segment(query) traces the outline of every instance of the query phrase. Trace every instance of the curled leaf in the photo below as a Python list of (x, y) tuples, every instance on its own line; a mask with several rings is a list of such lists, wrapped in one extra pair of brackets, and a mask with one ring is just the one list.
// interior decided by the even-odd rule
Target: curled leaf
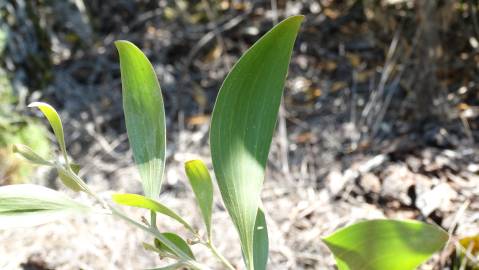
[(69, 164), (67, 156), (66, 146), (64, 136), (63, 128), (61, 120), (56, 110), (50, 105), (46, 103), (42, 102), (34, 102), (30, 104), (29, 103), (28, 107), (34, 107), (38, 108), (42, 112), (49, 122), (53, 130), (55, 135), (58, 142), (64, 158), (65, 164)]

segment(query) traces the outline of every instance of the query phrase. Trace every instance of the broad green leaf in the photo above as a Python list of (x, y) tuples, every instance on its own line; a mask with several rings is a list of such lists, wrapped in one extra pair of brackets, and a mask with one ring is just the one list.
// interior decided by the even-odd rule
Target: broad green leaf
[(263, 210), (259, 208), (258, 211), (255, 224), (254, 239), (254, 265), (255, 269), (266, 269), (268, 259), (269, 249), (269, 243), (267, 227), (265, 216)]
[(185, 163), (185, 170), (189, 180), (191, 186), (195, 194), (198, 203), (207, 229), (207, 233), (209, 238), (211, 237), (211, 223), (213, 200), (213, 186), (211, 178), (208, 169), (204, 163), (200, 160), (192, 160)]
[(339, 270), (414, 270), (434, 253), (442, 249), (445, 245), (448, 239), (448, 233), (437, 226), (415, 221), (377, 220), (371, 220), (357, 223), (337, 231), (323, 240), (335, 256)]
[(35, 164), (40, 165), (52, 166), (54, 165), (50, 162), (44, 159), (37, 154), (29, 147), (25, 145), (21, 144), (16, 144), (12, 147), (14, 152), (19, 154), (29, 161)]
[(58, 142), (64, 158), (65, 164), (69, 163), (68, 161), (65, 141), (64, 136), (63, 128), (61, 120), (56, 110), (50, 105), (46, 103), (40, 102), (34, 102), (30, 104), (29, 103), (28, 107), (34, 107), (38, 108), (42, 112), (49, 122), (52, 128)]
[(165, 162), (166, 132), (164, 106), (160, 86), (153, 68), (146, 56), (133, 43), (126, 41), (116, 41), (115, 44), (118, 50), (120, 58), (121, 77), (123, 93), (123, 104), (127, 131), (129, 139), (133, 152), (135, 161), (139, 169), (143, 187), (146, 196), (153, 199), (157, 199), (159, 195), (163, 178)]
[(186, 227), (190, 231), (194, 232), (194, 229), (182, 218), (172, 210), (166, 206), (152, 199), (136, 194), (113, 194), (112, 197), (113, 201), (119, 204), (129, 206), (147, 209), (157, 212), (170, 217), (177, 221)]
[[(164, 233), (160, 233), (178, 248), (188, 255), (190, 259), (195, 260), (195, 257), (187, 242), (184, 240), (178, 235), (174, 233), (168, 232)], [(155, 247), (159, 249), (161, 251), (173, 254), (175, 254), (175, 252), (168, 247), (163, 243), (159, 239), (155, 238)]]
[(65, 218), (68, 215), (74, 213), (83, 213), (88, 211), (89, 207), (75, 201), (63, 194), (57, 191), (41, 186), (29, 184), (23, 184), (19, 185), (9, 185), (0, 187), (0, 229), (8, 229), (13, 228), (34, 226)]
[(248, 269), (254, 269), (253, 260), (253, 241), (254, 229), (267, 160), (274, 130), (289, 63), (293, 47), (303, 16), (294, 16), (284, 20), (267, 33), (259, 40), (239, 59), (226, 78), (219, 92), (213, 112), (210, 135), (210, 142), (213, 165), (217, 180), (224, 203), (239, 233), (244, 256)]

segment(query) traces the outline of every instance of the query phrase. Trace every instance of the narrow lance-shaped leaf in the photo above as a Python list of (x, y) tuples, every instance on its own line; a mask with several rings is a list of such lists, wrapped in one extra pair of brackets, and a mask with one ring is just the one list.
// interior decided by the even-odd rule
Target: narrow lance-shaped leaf
[(194, 229), (182, 218), (172, 210), (166, 206), (152, 199), (136, 194), (113, 194), (112, 197), (113, 201), (119, 204), (129, 206), (141, 208), (146, 209), (163, 214), (172, 218), (180, 223), (193, 233)]
[(269, 251), (269, 241), (268, 236), (267, 225), (265, 217), (263, 210), (259, 207), (258, 211), (255, 224), (254, 239), (254, 263), (255, 269), (266, 269), (268, 259)]
[(115, 44), (118, 50), (120, 58), (121, 77), (123, 93), (123, 104), (127, 131), (134, 158), (139, 170), (145, 195), (150, 198), (157, 199), (159, 195), (164, 172), (166, 139), (164, 106), (160, 86), (153, 68), (146, 56), (133, 43), (126, 41), (116, 41)]
[(90, 208), (71, 199), (65, 195), (57, 191), (41, 186), (29, 184), (22, 184), (20, 185), (9, 185), (0, 187), (0, 229), (8, 229), (13, 228), (34, 226), (65, 218), (68, 215), (74, 213), (86, 213)]
[(211, 222), (213, 199), (213, 187), (211, 178), (208, 169), (204, 163), (200, 160), (192, 160), (185, 163), (185, 170), (189, 180), (191, 186), (195, 194), (196, 199), (198, 203), (207, 229), (207, 233), (209, 238), (211, 237)]
[(213, 112), (210, 135), (211, 152), (214, 170), (224, 203), (239, 233), (243, 252), (248, 269), (254, 269), (253, 256), (253, 242), (254, 228), (267, 159), (276, 122), (280, 103), (292, 50), (303, 16), (293, 16), (281, 22), (259, 40), (240, 58), (226, 78), (219, 92)]
[(54, 164), (48, 161), (41, 157), (37, 154), (29, 147), (25, 145), (19, 144), (15, 144), (13, 147), (13, 152), (20, 154), (22, 156), (29, 161), (35, 164), (40, 165), (53, 166)]
[(443, 248), (448, 239), (448, 233), (437, 226), (415, 221), (377, 220), (371, 220), (357, 223), (342, 229), (323, 239), (324, 242), (329, 248), (335, 256), (337, 264), (339, 270), (411, 270), (415, 269), (433, 254)]
[(65, 166), (63, 167), (41, 160), (41, 158), (32, 151), (29, 151), (29, 148), (25, 146), (21, 146), (17, 145), (15, 148), (16, 151), (21, 154), (26, 158), (35, 163), (45, 165), (56, 166), (59, 177), (62, 182), (69, 188), (75, 191), (88, 191), (82, 186), (83, 182), (80, 178), (73, 175), (77, 173), (79, 168), (77, 164), (70, 164), (68, 160), (64, 135), (62, 123), (58, 113), (52, 106), (46, 103), (40, 102), (34, 102), (29, 105), (29, 107), (38, 107), (45, 116), (49, 122), (54, 132), (56, 138), (58, 142), (62, 153), (64, 158)]
[(63, 128), (61, 120), (56, 110), (50, 105), (46, 103), (42, 102), (34, 102), (30, 104), (29, 103), (28, 107), (34, 107), (38, 108), (42, 112), (49, 122), (54, 132), (55, 136), (57, 140), (64, 158), (65, 163), (68, 167), (69, 162), (67, 156), (66, 146), (64, 136)]

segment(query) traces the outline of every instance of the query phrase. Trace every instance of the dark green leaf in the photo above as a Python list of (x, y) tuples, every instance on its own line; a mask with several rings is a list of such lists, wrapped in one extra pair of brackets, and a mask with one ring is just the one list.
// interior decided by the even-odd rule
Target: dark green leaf
[[(186, 241), (182, 239), (179, 235), (169, 232), (165, 232), (167, 233), (160, 233), (165, 237), (178, 248), (184, 252), (186, 254), (193, 260), (195, 260), (194, 254), (193, 253)], [(159, 239), (155, 239), (155, 247), (162, 251), (172, 254), (175, 254), (175, 252), (162, 243)]]
[(448, 239), (448, 234), (443, 230), (437, 226), (415, 221), (377, 220), (371, 220), (357, 223), (342, 229), (323, 239), (326, 244), (333, 253), (336, 259), (339, 270), (412, 270), (416, 268), (433, 254), (443, 248)]
[(213, 112), (210, 135), (211, 150), (213, 165), (222, 197), (226, 207), (240, 235), (243, 252), (248, 269), (254, 269), (253, 256), (253, 246), (254, 228), (269, 150), (277, 118), (280, 103), (292, 50), (303, 16), (293, 16), (281, 22), (254, 44), (238, 61), (226, 78), (219, 92)]
[(192, 160), (185, 163), (185, 170), (189, 180), (191, 186), (195, 194), (198, 203), (207, 229), (207, 233), (210, 238), (211, 232), (211, 222), (213, 199), (213, 187), (211, 178), (208, 169), (204, 163), (200, 160)]
[(255, 224), (254, 239), (254, 269), (261, 270), (265, 270), (267, 265), (269, 250), (269, 243), (267, 227), (265, 216), (263, 210), (259, 208), (258, 211)]
[(145, 195), (150, 198), (157, 199), (159, 195), (163, 178), (165, 162), (166, 134), (165, 129), (165, 117), (164, 106), (160, 86), (153, 68), (146, 56), (133, 43), (126, 41), (116, 41), (115, 44), (118, 50), (120, 57), (121, 77), (123, 89), (123, 105), (128, 136), (133, 152), (135, 161), (139, 169)]

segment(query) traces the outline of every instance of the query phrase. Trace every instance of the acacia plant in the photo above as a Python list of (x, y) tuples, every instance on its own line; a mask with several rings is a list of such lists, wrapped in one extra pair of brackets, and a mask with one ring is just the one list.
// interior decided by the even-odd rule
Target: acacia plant
[[(143, 244), (145, 248), (160, 255), (175, 260), (173, 264), (154, 269), (210, 269), (206, 265), (197, 261), (190, 247), (193, 243), (203, 245), (222, 263), (225, 269), (236, 269), (215, 247), (212, 227), (213, 195), (213, 181), (205, 164), (199, 160), (188, 161), (185, 165), (186, 174), (196, 198), (206, 229), (203, 235), (174, 211), (158, 201), (164, 176), (166, 139), (164, 106), (160, 87), (154, 69), (142, 51), (128, 41), (116, 41), (120, 59), (124, 112), (129, 140), (140, 175), (144, 194), (114, 194), (111, 201), (98, 196), (78, 175), (79, 166), (69, 159), (61, 121), (55, 109), (46, 103), (34, 102), (29, 106), (39, 108), (48, 120), (58, 141), (61, 157), (53, 160), (37, 155), (28, 146), (16, 145), (14, 150), (33, 163), (52, 167), (57, 170), (61, 181), (70, 189), (91, 195), (106, 212), (135, 226), (151, 235), (152, 242)], [(293, 47), (303, 16), (293, 16), (281, 22), (260, 39), (242, 56), (229, 73), (221, 86), (212, 115), (210, 134), (210, 144), (213, 167), (223, 202), (238, 232), (245, 266), (249, 270), (263, 270), (267, 268), (268, 254), (268, 231), (260, 196), (269, 152)], [(448, 238), (448, 234), (436, 226), (414, 221), (373, 220), (358, 223), (342, 229), (323, 239), (336, 258), (339, 270), (406, 270), (414, 269), (432, 254), (443, 247)], [(28, 225), (36, 225), (63, 218), (70, 213), (87, 214), (93, 209), (57, 191), (42, 186), (30, 185), (0, 186), (0, 229), (8, 229)], [(159, 227), (157, 218), (158, 214), (166, 216), (183, 225), (194, 237), (189, 241), (175, 233), (161, 231)], [(139, 222), (127, 216), (113, 203), (149, 210), (150, 218)]]

